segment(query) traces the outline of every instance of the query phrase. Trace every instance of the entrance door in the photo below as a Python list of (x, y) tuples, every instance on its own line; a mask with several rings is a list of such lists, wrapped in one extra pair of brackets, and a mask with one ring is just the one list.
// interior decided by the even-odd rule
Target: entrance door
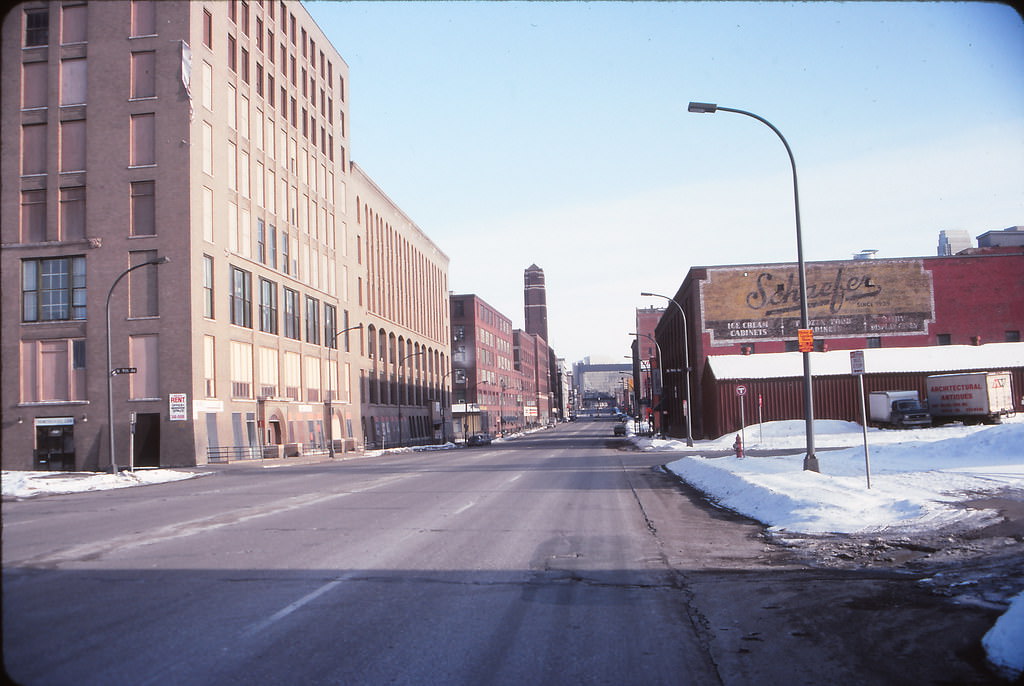
[(136, 419), (133, 459), (135, 467), (160, 467), (160, 413), (138, 413)]
[(34, 464), (36, 470), (69, 471), (75, 471), (75, 453), (73, 431), (73, 425), (36, 426), (36, 446)]

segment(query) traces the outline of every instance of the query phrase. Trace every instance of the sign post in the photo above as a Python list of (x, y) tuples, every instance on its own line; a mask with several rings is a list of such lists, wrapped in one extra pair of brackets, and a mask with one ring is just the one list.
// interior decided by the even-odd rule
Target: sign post
[(747, 387), (741, 384), (736, 386), (736, 394), (739, 398), (740, 402), (741, 434), (741, 441), (744, 446), (746, 445), (745, 432), (745, 397), (747, 393)]
[(866, 480), (868, 489), (871, 489), (870, 470), (869, 449), (867, 433), (867, 420), (863, 376), (865, 372), (864, 355), (864, 350), (850, 351), (851, 373), (858, 377), (861, 410), (864, 448)]

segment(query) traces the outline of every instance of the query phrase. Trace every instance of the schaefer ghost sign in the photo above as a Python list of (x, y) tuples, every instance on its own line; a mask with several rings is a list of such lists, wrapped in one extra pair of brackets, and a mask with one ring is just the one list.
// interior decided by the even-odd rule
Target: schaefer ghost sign
[[(857, 260), (807, 264), (806, 270), (810, 326), (816, 338), (857, 336), (910, 335), (927, 333), (927, 324), (934, 320), (934, 303), (931, 274), (925, 270), (920, 260), (890, 261)], [(746, 341), (795, 339), (800, 325), (800, 300), (797, 264), (783, 264), (709, 269), (707, 279), (701, 283), (703, 329), (711, 335), (713, 345), (727, 345)]]

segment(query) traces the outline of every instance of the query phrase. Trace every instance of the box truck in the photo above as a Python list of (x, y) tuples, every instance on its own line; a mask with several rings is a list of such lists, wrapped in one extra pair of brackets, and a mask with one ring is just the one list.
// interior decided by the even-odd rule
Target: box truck
[(921, 427), (931, 426), (931, 417), (927, 408), (922, 405), (917, 391), (877, 391), (869, 393), (869, 417), (871, 422), (880, 425), (900, 428)]
[(1011, 384), (1011, 375), (1009, 371), (932, 375), (926, 378), (926, 385), (930, 411), (939, 423), (961, 421), (965, 423), (1000, 423), (1003, 416), (1011, 415), (1015, 412)]

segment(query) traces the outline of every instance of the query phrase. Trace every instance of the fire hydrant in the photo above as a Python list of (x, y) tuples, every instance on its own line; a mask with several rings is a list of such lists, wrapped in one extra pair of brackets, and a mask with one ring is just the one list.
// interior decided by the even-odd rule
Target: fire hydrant
[(741, 436), (737, 433), (736, 439), (733, 445), (735, 452), (737, 458), (744, 458), (744, 451)]

